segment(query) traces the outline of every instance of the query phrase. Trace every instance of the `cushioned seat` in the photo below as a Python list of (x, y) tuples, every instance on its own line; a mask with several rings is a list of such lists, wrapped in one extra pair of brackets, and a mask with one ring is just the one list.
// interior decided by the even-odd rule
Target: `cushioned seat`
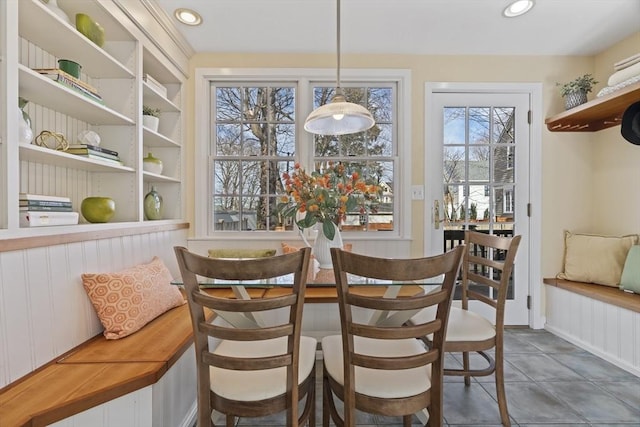
[[(493, 339), (496, 334), (495, 326), (484, 317), (473, 312), (456, 307), (451, 307), (449, 318), (449, 323), (446, 332), (446, 341), (451, 342), (467, 341), (476, 340), (481, 341)], [(423, 323), (428, 320), (435, 318), (435, 310), (431, 308), (421, 311), (411, 319), (419, 323)]]
[[(286, 393), (286, 372), (284, 367), (258, 371), (237, 371), (211, 367), (210, 372), (211, 389), (215, 393), (226, 398), (241, 401), (257, 401), (274, 397)], [(213, 354), (243, 358), (270, 356), (286, 353), (286, 337), (270, 340), (245, 342), (235, 341), (223, 341), (216, 349)], [(311, 375), (314, 364), (317, 341), (313, 338), (302, 336), (300, 344), (300, 363), (298, 367), (298, 383), (300, 384)]]
[[(384, 370), (355, 367), (355, 391), (369, 396), (388, 399), (423, 393), (431, 388), (431, 364), (417, 368), (398, 370)], [(395, 357), (422, 354), (426, 352), (424, 345), (419, 341), (414, 339), (404, 340), (396, 340), (391, 347), (389, 341), (354, 337), (354, 347), (356, 352), (364, 354), (388, 357)], [(333, 335), (322, 338), (322, 346), (324, 358), (323, 363), (330, 376), (344, 386), (344, 368), (342, 354), (342, 335)], [(384, 383), (384, 387), (379, 386)]]

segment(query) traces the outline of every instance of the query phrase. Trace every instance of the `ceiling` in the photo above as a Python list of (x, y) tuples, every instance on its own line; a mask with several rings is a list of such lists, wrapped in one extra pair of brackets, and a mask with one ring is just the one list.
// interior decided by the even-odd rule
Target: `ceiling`
[[(640, 0), (536, 0), (536, 6), (527, 14), (517, 18), (503, 18), (502, 11), (510, 0), (341, 0), (341, 49), (343, 53), (389, 54), (508, 55), (594, 55), (640, 30)], [(197, 52), (276, 53), (330, 53), (336, 51), (336, 0), (155, 0)], [(198, 27), (188, 27), (173, 18), (173, 11), (179, 7), (193, 8), (203, 16), (203, 24)]]

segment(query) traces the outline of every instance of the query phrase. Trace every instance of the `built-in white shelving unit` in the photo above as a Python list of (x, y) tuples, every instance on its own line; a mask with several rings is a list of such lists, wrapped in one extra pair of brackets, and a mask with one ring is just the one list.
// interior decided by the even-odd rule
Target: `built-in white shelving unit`
[[(0, 64), (3, 72), (0, 81), (1, 104), (8, 112), (3, 117), (7, 127), (0, 135), (0, 159), (6, 169), (0, 177), (0, 233), (11, 234), (24, 232), (19, 225), (19, 192), (70, 197), (77, 212), (83, 199), (90, 196), (108, 196), (116, 201), (116, 213), (111, 223), (147, 223), (144, 213), (144, 195), (154, 186), (164, 199), (164, 220), (183, 220), (183, 85), (186, 77), (137, 26), (116, 2), (101, 0), (58, 0), (57, 4), (70, 19), (71, 24), (62, 19), (40, 0), (21, 0), (2, 5), (0, 9), (3, 30), (0, 39)], [(18, 124), (8, 119), (14, 116), (18, 100), (13, 99), (16, 89), (6, 89), (17, 82), (17, 95), (29, 101), (25, 110), (31, 116), (34, 138), (43, 131), (59, 133), (71, 144), (77, 143), (78, 133), (91, 129), (101, 137), (100, 146), (118, 152), (122, 165), (86, 158), (32, 143), (17, 143)], [(80, 80), (96, 88), (103, 101), (99, 101), (59, 83), (33, 70), (44, 68), (57, 68), (58, 59), (69, 59), (82, 65)], [(101, 48), (74, 28), (76, 13), (86, 13), (105, 29), (105, 43)], [(161, 110), (159, 130), (155, 131), (142, 126), (142, 105)], [(150, 152), (164, 163), (162, 175), (143, 171), (143, 158)], [(152, 84), (146, 82), (147, 75), (166, 88), (166, 93)], [(65, 226), (60, 232), (70, 232)], [(57, 227), (49, 227), (53, 234)], [(80, 223), (87, 223), (81, 216)]]

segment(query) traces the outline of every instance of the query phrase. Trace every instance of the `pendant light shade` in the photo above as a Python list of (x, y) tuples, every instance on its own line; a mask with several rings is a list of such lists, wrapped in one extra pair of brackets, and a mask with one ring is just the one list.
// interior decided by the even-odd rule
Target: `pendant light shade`
[(340, 85), (340, 0), (337, 0), (337, 70), (336, 93), (330, 102), (315, 109), (307, 118), (304, 125), (304, 129), (311, 133), (322, 135), (342, 135), (356, 133), (364, 131), (372, 127), (375, 123), (372, 115), (366, 108), (358, 104), (347, 102)]

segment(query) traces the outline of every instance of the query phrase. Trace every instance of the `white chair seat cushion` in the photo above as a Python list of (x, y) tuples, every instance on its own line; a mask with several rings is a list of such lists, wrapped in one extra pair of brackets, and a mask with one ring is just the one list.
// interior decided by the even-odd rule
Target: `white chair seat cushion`
[[(484, 341), (492, 338), (496, 336), (495, 326), (488, 320), (484, 317), (474, 312), (456, 307), (451, 307), (446, 333), (446, 341), (450, 342), (471, 341)], [(435, 318), (436, 307), (432, 306), (420, 311), (411, 320), (413, 324), (425, 323)]]
[[(357, 393), (380, 398), (395, 398), (413, 396), (426, 391), (431, 388), (431, 365), (425, 367), (401, 370), (379, 370), (355, 367), (355, 388)], [(354, 337), (354, 345), (357, 352), (370, 355), (399, 356), (420, 354), (425, 352), (424, 347), (420, 341), (415, 339), (397, 340), (383, 340)], [(329, 375), (344, 386), (344, 377), (342, 349), (342, 338), (339, 334), (322, 338), (323, 363)]]
[[(211, 389), (215, 393), (225, 398), (241, 401), (255, 401), (273, 397), (283, 394), (286, 390), (286, 367), (256, 371), (237, 371), (211, 367), (210, 372)], [(222, 341), (213, 353), (221, 355), (243, 357), (247, 358), (281, 354), (286, 353), (286, 337), (269, 340), (244, 342), (236, 341)], [(310, 337), (302, 336), (300, 344), (299, 367), (299, 385), (311, 374), (315, 361), (317, 340)]]

